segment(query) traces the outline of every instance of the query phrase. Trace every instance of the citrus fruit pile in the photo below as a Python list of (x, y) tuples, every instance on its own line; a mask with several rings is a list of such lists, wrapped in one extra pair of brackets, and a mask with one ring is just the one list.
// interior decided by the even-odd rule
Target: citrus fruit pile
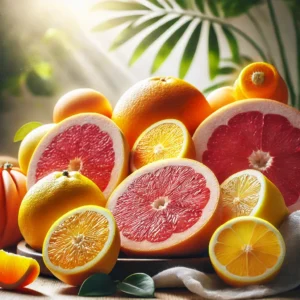
[(22, 234), (28, 245), (37, 251), (42, 251), (45, 264), (56, 277), (69, 284), (80, 285), (88, 276), (98, 272), (108, 273), (113, 269), (120, 251), (130, 257), (184, 257), (197, 256), (207, 251), (218, 275), (227, 283), (236, 286), (264, 283), (272, 279), (279, 271), (285, 256), (284, 240), (277, 229), (290, 212), (300, 207), (300, 186), (298, 176), (300, 169), (300, 112), (287, 105), (287, 90), (284, 82), (275, 68), (267, 63), (255, 63), (246, 67), (239, 76), (234, 86), (215, 91), (206, 99), (199, 90), (185, 81), (171, 77), (158, 77), (142, 80), (126, 91), (113, 109), (105, 95), (90, 89), (80, 89), (70, 92), (59, 99), (53, 110), (53, 122), (30, 132), (22, 141), (19, 152), (20, 167), (27, 176), (28, 191), (23, 200), (18, 215), (18, 223)]

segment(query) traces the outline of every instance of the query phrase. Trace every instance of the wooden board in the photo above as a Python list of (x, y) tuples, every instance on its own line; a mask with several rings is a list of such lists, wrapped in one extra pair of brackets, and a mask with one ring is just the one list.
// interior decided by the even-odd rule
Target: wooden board
[[(211, 265), (208, 257), (182, 258), (175, 258), (171, 259), (165, 258), (154, 258), (148, 259), (119, 257), (117, 262), (114, 268), (110, 274), (114, 279), (122, 280), (127, 276), (131, 274), (140, 272), (148, 274), (149, 276), (153, 276), (163, 270), (178, 266), (192, 268), (203, 271), (209, 273), (213, 272), (213, 269)], [(17, 247), (17, 253), (24, 256), (33, 258), (37, 260), (40, 266), (41, 270), (41, 274), (48, 276), (52, 276), (52, 275), (45, 265), (42, 258), (42, 254), (32, 249), (27, 245), (26, 245), (25, 241), (21, 241)]]

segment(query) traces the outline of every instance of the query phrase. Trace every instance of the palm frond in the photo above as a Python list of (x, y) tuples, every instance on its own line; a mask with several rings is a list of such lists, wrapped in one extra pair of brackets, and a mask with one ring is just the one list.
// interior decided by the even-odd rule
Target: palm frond
[(210, 78), (211, 80), (215, 78), (217, 76), (219, 68), (220, 58), (220, 53), (219, 44), (216, 32), (213, 24), (210, 24), (209, 29), (208, 48), (209, 66), (209, 70)]
[(133, 11), (148, 10), (150, 9), (146, 6), (136, 1), (131, 1), (113, 0), (106, 0), (95, 4), (91, 9), (93, 11), (102, 10), (121, 11)]

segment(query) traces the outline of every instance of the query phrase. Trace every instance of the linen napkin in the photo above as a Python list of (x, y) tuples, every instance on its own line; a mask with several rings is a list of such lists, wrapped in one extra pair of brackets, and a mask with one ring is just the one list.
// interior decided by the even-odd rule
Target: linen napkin
[(162, 271), (153, 277), (156, 288), (185, 287), (192, 292), (199, 295), (204, 298), (211, 299), (220, 299), (225, 300), (259, 298), (278, 294), (295, 288), (300, 285), (300, 209), (288, 216), (281, 226), (280, 231), (284, 239), (286, 246), (286, 257), (279, 273), (274, 280), (269, 283), (262, 285), (254, 285), (245, 287), (235, 288), (228, 286), (219, 279), (216, 274), (207, 274), (193, 269), (182, 267), (176, 267)]

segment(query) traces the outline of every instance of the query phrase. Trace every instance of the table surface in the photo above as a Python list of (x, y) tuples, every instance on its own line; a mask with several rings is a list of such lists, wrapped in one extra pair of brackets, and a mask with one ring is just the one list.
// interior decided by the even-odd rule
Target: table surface
[[(5, 291), (0, 289), (0, 300), (32, 300), (47, 299), (51, 298), (61, 300), (74, 299), (78, 292), (78, 288), (67, 285), (53, 278), (43, 277), (39, 277), (36, 281), (27, 287), (19, 291)], [(185, 289), (158, 289), (155, 294), (156, 299), (179, 300), (179, 299), (200, 300), (204, 300), (204, 298), (198, 296), (192, 293)], [(261, 298), (259, 299), (274, 300), (300, 300), (300, 287), (295, 290), (288, 292), (282, 294), (275, 297)], [(81, 297), (77, 299), (103, 299), (101, 300), (110, 299), (138, 299), (136, 298), (131, 298), (124, 294), (119, 293), (113, 296), (107, 297)]]

